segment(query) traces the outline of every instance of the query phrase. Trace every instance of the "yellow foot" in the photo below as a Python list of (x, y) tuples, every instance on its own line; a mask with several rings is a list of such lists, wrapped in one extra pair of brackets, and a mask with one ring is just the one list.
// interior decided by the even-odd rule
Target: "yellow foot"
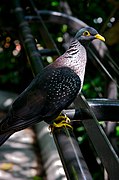
[(61, 114), (53, 121), (55, 122), (51, 125), (49, 127), (51, 131), (52, 132), (53, 132), (55, 128), (68, 127), (72, 129), (74, 128), (70, 125), (70, 119), (65, 115), (61, 115)]

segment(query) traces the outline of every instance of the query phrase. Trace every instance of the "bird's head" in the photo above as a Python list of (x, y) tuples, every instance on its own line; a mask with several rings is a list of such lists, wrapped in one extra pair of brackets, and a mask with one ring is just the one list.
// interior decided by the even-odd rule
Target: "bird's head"
[(89, 43), (90, 42), (95, 39), (98, 39), (102, 41), (105, 41), (105, 38), (98, 33), (94, 28), (90, 27), (86, 27), (81, 29), (76, 33), (75, 38), (76, 39), (82, 44), (84, 44), (84, 45)]

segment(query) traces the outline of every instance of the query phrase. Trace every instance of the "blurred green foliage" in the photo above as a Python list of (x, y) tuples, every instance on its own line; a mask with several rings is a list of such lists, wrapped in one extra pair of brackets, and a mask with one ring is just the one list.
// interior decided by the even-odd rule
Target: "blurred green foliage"
[(38, 176), (34, 176), (33, 179), (34, 180), (43, 180), (43, 178)]

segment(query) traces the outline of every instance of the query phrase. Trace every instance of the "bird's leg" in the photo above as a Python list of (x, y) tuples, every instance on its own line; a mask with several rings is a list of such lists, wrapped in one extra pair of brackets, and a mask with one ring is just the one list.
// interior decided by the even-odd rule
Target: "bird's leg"
[(49, 126), (51, 127), (48, 127), (52, 130), (50, 131), (53, 132), (55, 128), (68, 127), (72, 129), (74, 128), (70, 125), (70, 119), (65, 115), (67, 114), (64, 114), (60, 113), (58, 117), (54, 120), (53, 124)]

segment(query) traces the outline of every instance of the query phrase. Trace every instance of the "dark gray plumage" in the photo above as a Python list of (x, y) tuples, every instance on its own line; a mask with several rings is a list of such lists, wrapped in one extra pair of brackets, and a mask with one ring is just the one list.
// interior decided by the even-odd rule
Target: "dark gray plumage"
[(96, 30), (90, 27), (86, 27), (78, 31), (71, 44), (69, 48), (63, 55), (56, 59), (54, 63), (48, 66), (40, 73), (35, 77), (31, 83), (18, 97), (13, 103), (9, 112), (6, 118), (1, 121), (0, 126), (0, 145), (2, 145), (9, 137), (11, 135), (15, 132), (21, 130), (30, 126), (43, 120), (50, 124), (60, 113), (64, 109), (68, 107), (73, 101), (82, 88), (85, 71), (86, 62), (87, 60), (86, 51), (84, 46), (88, 44), (92, 40), (97, 38), (104, 41), (104, 38), (98, 34)]

